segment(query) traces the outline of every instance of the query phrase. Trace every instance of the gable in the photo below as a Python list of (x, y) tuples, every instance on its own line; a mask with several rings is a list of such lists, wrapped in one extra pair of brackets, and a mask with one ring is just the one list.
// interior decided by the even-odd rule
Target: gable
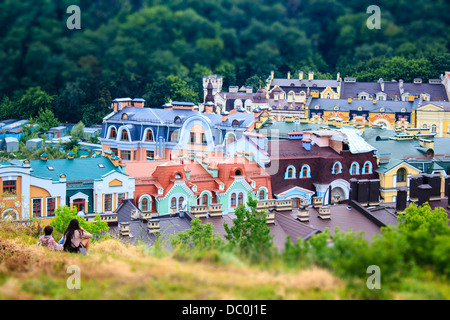
[(443, 111), (445, 110), (441, 107), (437, 106), (433, 104), (427, 104), (423, 106), (417, 108), (417, 111), (432, 111), (436, 112), (439, 111)]
[(108, 186), (110, 187), (121, 186), (123, 185), (122, 181), (118, 180), (119, 179), (115, 179), (113, 180), (110, 182), (109, 182)]

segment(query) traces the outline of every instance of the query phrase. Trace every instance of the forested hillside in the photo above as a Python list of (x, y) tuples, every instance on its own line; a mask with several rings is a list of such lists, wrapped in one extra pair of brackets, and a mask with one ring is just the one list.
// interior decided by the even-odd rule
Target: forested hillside
[[(431, 1), (315, 0), (46, 0), (3, 0), (0, 4), (0, 118), (36, 117), (40, 109), (51, 109), (60, 121), (76, 122), (81, 119), (88, 125), (100, 121), (108, 112), (111, 98), (125, 96), (146, 98), (148, 106), (160, 107), (167, 99), (202, 102), (201, 77), (212, 72), (224, 76), (224, 87), (247, 84), (257, 86), (274, 70), (277, 76), (284, 76), (290, 70), (294, 75), (299, 71), (315, 71), (317, 77), (336, 77), (336, 71), (343, 76), (357, 76), (358, 80), (401, 79), (409, 81), (418, 76), (427, 81), (450, 69), (450, 17), (446, 0)], [(70, 15), (65, 11), (69, 5), (78, 5), (81, 10), (81, 30), (69, 30), (65, 24)], [(365, 24), (370, 15), (366, 11), (369, 5), (379, 5), (381, 12), (381, 28), (370, 30)]]

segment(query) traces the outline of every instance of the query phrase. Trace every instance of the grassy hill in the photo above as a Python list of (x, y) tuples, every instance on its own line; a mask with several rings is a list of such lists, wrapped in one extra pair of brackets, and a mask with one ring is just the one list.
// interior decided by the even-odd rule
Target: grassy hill
[[(365, 270), (350, 268), (364, 259), (362, 251), (371, 250), (363, 246), (352, 253), (358, 242), (351, 241), (350, 235), (335, 240), (336, 248), (324, 252), (331, 257), (345, 240), (350, 246), (339, 254), (342, 258), (332, 258), (342, 264), (332, 267), (320, 268), (314, 263), (295, 264), (288, 266), (279, 255), (270, 260), (252, 264), (235, 254), (224, 251), (207, 251), (197, 256), (196, 251), (177, 252), (151, 247), (130, 245), (113, 238), (91, 244), (88, 256), (53, 251), (37, 245), (38, 233), (35, 227), (0, 221), (0, 300), (56, 300), (60, 299), (113, 300), (149, 300), (240, 300), (359, 299), (450, 299), (450, 283), (447, 277), (428, 267), (421, 268), (415, 267), (390, 272), (386, 266), (382, 267), (381, 290), (369, 290), (366, 285), (368, 275)], [(81, 289), (68, 289), (67, 284), (73, 274), (68, 271), (69, 266), (77, 266), (80, 271)], [(395, 249), (392, 247), (382, 253), (395, 270)], [(448, 254), (441, 250), (440, 261), (448, 265)], [(339, 271), (347, 263), (347, 270), (355, 270), (355, 274), (349, 271), (338, 277)]]
[[(89, 256), (85, 256), (51, 251), (35, 244), (37, 240), (31, 229), (13, 224), (1, 224), (0, 231), (0, 299), (202, 299), (337, 299), (342, 298), (344, 286), (342, 282), (327, 271), (315, 268), (290, 273), (251, 267), (231, 256), (229, 263), (214, 264), (209, 262), (178, 261), (170, 255), (162, 257), (153, 256), (142, 247), (126, 245), (117, 240), (108, 240), (92, 244)], [(66, 269), (72, 265), (79, 266), (81, 273), (81, 290), (68, 290), (66, 284), (69, 275)]]

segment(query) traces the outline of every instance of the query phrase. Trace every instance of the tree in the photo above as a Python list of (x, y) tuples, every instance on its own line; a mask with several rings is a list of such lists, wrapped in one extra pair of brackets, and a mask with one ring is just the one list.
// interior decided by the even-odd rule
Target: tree
[(53, 108), (53, 103), (55, 96), (48, 94), (39, 87), (29, 87), (26, 91), (22, 96), (19, 101), (18, 110), (17, 115), (23, 118), (29, 118), (37, 116), (40, 110), (51, 109)]
[(214, 228), (211, 223), (202, 224), (200, 219), (192, 219), (191, 222), (191, 228), (181, 232), (177, 233), (171, 240), (172, 245), (176, 248), (181, 249), (193, 248), (200, 250), (208, 250), (218, 248), (223, 244), (223, 240), (219, 234), (213, 232)]
[(55, 216), (49, 224), (53, 226), (55, 231), (62, 235), (63, 235), (67, 227), (72, 219), (78, 219), (80, 226), (95, 237), (102, 237), (109, 230), (109, 226), (106, 222), (102, 222), (99, 214), (96, 214), (94, 220), (96, 222), (88, 222), (84, 217), (78, 216), (76, 208), (71, 209), (67, 206), (60, 206), (55, 209)]
[(39, 126), (39, 130), (42, 132), (46, 132), (51, 128), (59, 125), (59, 121), (58, 120), (54, 115), (54, 114), (50, 109), (46, 108), (44, 109), (40, 109), (38, 115), (36, 119), (31, 118), (29, 122), (34, 122), (38, 124)]
[(272, 239), (273, 237), (270, 233), (271, 228), (267, 226), (265, 211), (256, 211), (257, 202), (249, 192), (247, 204), (249, 209), (241, 205), (235, 209), (235, 213), (236, 217), (233, 221), (233, 226), (229, 227), (227, 223), (224, 223), (224, 227), (227, 234), (225, 236), (229, 246), (233, 249), (237, 249), (240, 254), (249, 258), (254, 261), (257, 261), (268, 258), (272, 253), (273, 243)]
[(71, 131), (71, 135), (73, 139), (78, 139), (83, 140), (85, 136), (84, 131), (85, 126), (84, 125), (82, 121), (81, 120), (78, 124), (73, 127)]

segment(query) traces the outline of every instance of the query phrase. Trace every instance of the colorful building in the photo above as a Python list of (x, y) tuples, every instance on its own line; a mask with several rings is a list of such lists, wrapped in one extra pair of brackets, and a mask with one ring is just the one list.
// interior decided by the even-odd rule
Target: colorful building
[(103, 151), (110, 150), (123, 161), (172, 160), (175, 153), (186, 152), (193, 154), (200, 152), (204, 152), (208, 154), (221, 156), (225, 150), (227, 143), (232, 142), (240, 138), (245, 130), (255, 122), (255, 113), (233, 111), (228, 113), (220, 114), (209, 112), (199, 112), (197, 107), (193, 103), (183, 102), (173, 102), (165, 104), (163, 109), (145, 108), (143, 99), (127, 99), (113, 99), (114, 111), (104, 118), (101, 137), (99, 138)]
[(409, 192), (411, 177), (421, 174), (439, 174), (441, 177), (441, 188), (442, 192), (441, 196), (444, 197), (445, 184), (445, 180), (450, 172), (450, 138), (442, 137), (423, 137), (423, 134), (405, 133), (399, 133), (393, 130), (374, 128), (366, 128), (362, 135), (368, 143), (372, 145), (378, 150), (377, 155), (379, 166), (376, 170), (380, 180), (380, 193), (385, 202), (395, 202), (397, 194), (397, 188), (402, 187), (407, 187), (409, 198)]
[(258, 199), (272, 199), (272, 192), (269, 175), (258, 164), (253, 161), (251, 154), (235, 157), (210, 157), (202, 153), (194, 155), (190, 155), (186, 157), (180, 157), (176, 160), (162, 160), (147, 162), (131, 162), (125, 163), (125, 172), (136, 179), (135, 202), (143, 214), (151, 212), (153, 216), (172, 214), (189, 210), (194, 206), (204, 206), (208, 208), (219, 205), (220, 211), (225, 214), (233, 212), (238, 205), (245, 204), (249, 193), (253, 194)]
[(69, 153), (67, 159), (48, 159), (47, 154), (43, 153), (40, 160), (24, 161), (15, 161), (11, 164), (6, 162), (0, 166), (0, 177), (3, 189), (3, 205), (2, 216), (9, 215), (14, 219), (26, 219), (32, 217), (44, 218), (54, 216), (55, 207), (67, 205), (86, 215), (98, 213), (103, 214), (112, 214), (118, 207), (123, 199), (134, 198), (134, 178), (130, 177), (123, 172), (117, 160), (111, 161), (108, 157), (86, 158), (74, 158), (73, 154)]
[(348, 199), (350, 188), (349, 180), (353, 178), (360, 179), (376, 179), (377, 160), (375, 148), (364, 141), (357, 130), (351, 128), (344, 130), (323, 130), (290, 132), (287, 139), (270, 140), (268, 144), (268, 152), (270, 156), (270, 161), (266, 166), (266, 170), (271, 176), (272, 186), (275, 197), (279, 199), (294, 199), (293, 207), (298, 207), (302, 199), (307, 199), (310, 204), (313, 196), (322, 197), (325, 204), (329, 202), (329, 198), (335, 198), (340, 201)]

